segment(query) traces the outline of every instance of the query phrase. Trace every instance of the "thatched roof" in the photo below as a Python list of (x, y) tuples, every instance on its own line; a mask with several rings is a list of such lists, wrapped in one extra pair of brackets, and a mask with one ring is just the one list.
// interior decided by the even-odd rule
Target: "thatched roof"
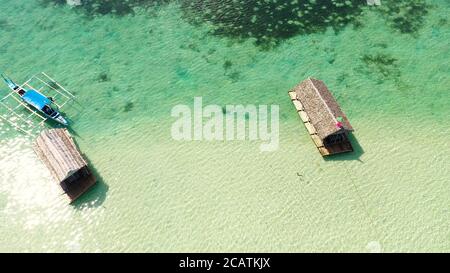
[[(319, 137), (323, 140), (328, 136), (343, 131), (354, 131), (346, 116), (342, 111), (331, 93), (323, 82), (319, 80), (311, 78), (308, 78), (293, 89), (296, 93), (297, 98), (302, 104), (306, 113), (309, 116), (310, 122), (315, 128)], [(339, 117), (342, 117), (342, 128), (337, 126)]]
[(41, 158), (50, 170), (53, 176), (60, 182), (87, 165), (86, 161), (82, 157), (77, 148), (72, 138), (65, 129), (44, 130), (36, 140), (36, 145), (35, 149)]
[(72, 202), (78, 198), (92, 186), (96, 183), (96, 178), (89, 168), (86, 162), (78, 150), (74, 141), (66, 129), (50, 129), (42, 132), (36, 140), (34, 149), (41, 159), (49, 169), (52, 174)]

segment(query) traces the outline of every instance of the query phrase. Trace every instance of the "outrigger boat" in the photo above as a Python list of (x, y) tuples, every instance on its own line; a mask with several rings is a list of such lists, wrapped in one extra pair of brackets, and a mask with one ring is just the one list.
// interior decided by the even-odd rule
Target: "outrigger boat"
[[(5, 75), (1, 74), (1, 76), (10, 90), (9, 94), (0, 99), (0, 106), (8, 110), (8, 115), (0, 115), (0, 119), (4, 120), (19, 130), (28, 134), (36, 127), (31, 120), (32, 116), (37, 117), (41, 120), (38, 125), (43, 125), (44, 122), (49, 119), (54, 121), (64, 126), (68, 126), (69, 124), (68, 120), (61, 114), (60, 109), (71, 100), (75, 99), (75, 96), (46, 74), (43, 71), (42, 73), (35, 75), (21, 85), (16, 84), (15, 82)], [(15, 111), (22, 106), (31, 112), (30, 116), (25, 117)], [(62, 96), (65, 101), (61, 104), (56, 103), (55, 97)], [(11, 104), (6, 103), (11, 97), (16, 104), (15, 106), (11, 106)], [(31, 85), (33, 81), (43, 86), (39, 88), (36, 88)], [(49, 94), (48, 96), (44, 95), (43, 89)], [(18, 124), (17, 121), (21, 121), (26, 124)], [(24, 127), (31, 127), (31, 130), (24, 129)], [(51, 90), (55, 94), (50, 94)]]

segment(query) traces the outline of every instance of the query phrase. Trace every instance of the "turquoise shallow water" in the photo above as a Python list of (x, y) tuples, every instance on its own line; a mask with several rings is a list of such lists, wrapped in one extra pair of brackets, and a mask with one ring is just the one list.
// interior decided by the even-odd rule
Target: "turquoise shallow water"
[[(102, 181), (74, 206), (69, 206), (45, 168), (33, 153), (30, 140), (2, 124), (0, 130), (0, 251), (291, 251), (414, 251), (450, 251), (449, 135), (450, 131), (449, 54), (450, 27), (447, 18), (450, 8), (447, 1), (432, 1), (422, 26), (416, 32), (403, 34), (389, 25), (384, 16), (372, 8), (363, 10), (360, 28), (348, 25), (336, 34), (332, 30), (290, 37), (268, 51), (254, 45), (254, 38), (241, 41), (211, 34), (207, 25), (192, 25), (185, 20), (179, 5), (171, 4), (119, 17), (107, 15), (90, 18), (67, 7), (44, 6), (28, 1), (4, 1), (0, 3), (0, 52), (1, 68), (18, 81), (40, 71), (46, 71), (75, 93), (83, 107), (82, 111), (66, 110), (74, 121), (72, 128), (76, 140)], [(202, 96), (205, 104), (275, 104), (280, 106), (280, 149), (272, 153), (259, 153), (259, 142), (176, 142), (170, 137), (170, 127), (174, 120), (170, 115), (171, 108), (179, 103), (192, 105), (194, 96)], [(356, 153), (325, 160), (318, 154), (288, 98), (287, 91), (310, 74), (325, 81), (352, 122), (359, 147)]]

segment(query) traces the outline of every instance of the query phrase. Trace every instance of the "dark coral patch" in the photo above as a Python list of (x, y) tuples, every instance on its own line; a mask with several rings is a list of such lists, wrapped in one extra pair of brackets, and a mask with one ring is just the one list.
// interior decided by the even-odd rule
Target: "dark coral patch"
[(426, 4), (424, 0), (411, 0), (409, 1), (386, 1), (379, 9), (382, 14), (386, 17), (388, 22), (392, 28), (402, 33), (414, 34), (423, 26), (426, 16), (429, 12), (430, 5)]
[[(100, 14), (101, 15), (111, 14), (120, 16), (134, 13), (134, 8), (139, 7), (144, 7), (144, 8), (160, 4), (164, 4), (169, 2), (171, 0), (106, 0), (82, 0), (81, 4), (78, 8), (83, 9), (87, 14), (92, 15)], [(66, 0), (41, 0), (42, 3), (47, 4), (51, 3), (59, 5), (66, 4)]]
[(366, 65), (364, 70), (365, 74), (376, 77), (378, 83), (380, 83), (387, 79), (391, 79), (398, 80), (401, 74), (397, 64), (398, 60), (397, 59), (386, 54), (380, 53), (375, 54), (367, 54), (363, 55), (361, 59)]
[(255, 38), (257, 44), (270, 48), (270, 45), (276, 45), (279, 41), (299, 34), (323, 31), (328, 27), (338, 30), (346, 26), (349, 22), (353, 22), (361, 12), (361, 8), (365, 5), (361, 1), (355, 0), (339, 0), (335, 1), (323, 0), (316, 0), (312, 1), (300, 0), (295, 1), (287, 0), (275, 1), (255, 0), (220, 1), (214, 0), (186, 0), (181, 3), (182, 8), (186, 18), (191, 22), (195, 24), (206, 23), (213, 25), (215, 34), (238, 38)]
[(132, 102), (127, 102), (124, 107), (123, 110), (124, 112), (128, 112), (132, 111), (134, 107), (134, 103)]
[(107, 73), (104, 72), (100, 73), (97, 77), (97, 81), (100, 82), (106, 82), (110, 80), (110, 79)]

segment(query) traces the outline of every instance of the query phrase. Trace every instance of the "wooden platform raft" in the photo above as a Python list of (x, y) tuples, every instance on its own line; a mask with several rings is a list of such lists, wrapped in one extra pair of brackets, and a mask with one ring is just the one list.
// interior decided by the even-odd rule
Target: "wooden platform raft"
[(72, 203), (74, 201), (96, 183), (96, 178), (90, 170), (87, 163), (78, 150), (76, 145), (72, 138), (66, 129), (50, 129), (42, 132), (35, 141), (34, 149), (44, 163), (48, 168), (52, 174), (52, 175), (62, 188)]
[(353, 148), (349, 140), (348, 135), (353, 129), (349, 121), (328, 89), (322, 81), (312, 78), (308, 78), (294, 88), (288, 93), (301, 119), (322, 156), (326, 156), (346, 152), (352, 152)]

